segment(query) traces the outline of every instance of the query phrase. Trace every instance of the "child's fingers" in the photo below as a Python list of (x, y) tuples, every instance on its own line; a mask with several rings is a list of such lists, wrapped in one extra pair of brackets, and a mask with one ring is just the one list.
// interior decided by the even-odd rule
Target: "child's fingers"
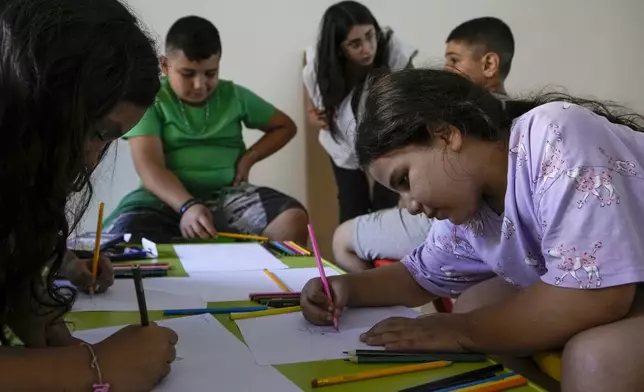
[(320, 290), (313, 293), (309, 296), (310, 302), (323, 309), (327, 312), (330, 313), (334, 311), (334, 305), (332, 301), (328, 298), (324, 292)]
[(217, 234), (216, 230), (212, 221), (209, 217), (203, 216), (199, 218), (199, 222), (210, 238), (214, 238), (218, 235)]
[(192, 227), (197, 237), (198, 237), (202, 239), (206, 239), (210, 238), (210, 236), (207, 231), (203, 225), (200, 221), (198, 221), (194, 223)]
[(183, 230), (182, 228), (182, 232), (185, 239), (186, 238), (191, 239), (196, 237), (196, 236), (191, 226), (187, 225)]
[(308, 298), (303, 299), (301, 304), (302, 308), (307, 320), (316, 324), (331, 324), (333, 319), (333, 315), (328, 309), (328, 304), (324, 304), (321, 305), (313, 302)]

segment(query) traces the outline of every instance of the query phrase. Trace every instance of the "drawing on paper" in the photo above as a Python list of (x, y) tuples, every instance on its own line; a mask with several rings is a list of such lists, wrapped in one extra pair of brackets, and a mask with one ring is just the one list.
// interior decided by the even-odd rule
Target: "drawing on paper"
[(297, 329), (301, 332), (306, 332), (312, 335), (316, 335), (323, 336), (340, 333), (332, 326), (319, 326), (310, 324), (309, 325), (302, 326)]

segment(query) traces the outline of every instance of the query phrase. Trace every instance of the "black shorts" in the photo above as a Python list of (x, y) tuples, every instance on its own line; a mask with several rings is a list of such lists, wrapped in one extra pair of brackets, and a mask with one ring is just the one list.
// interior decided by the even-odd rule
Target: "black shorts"
[[(262, 234), (269, 224), (284, 211), (295, 208), (305, 210), (301, 203), (289, 196), (268, 187), (260, 187), (248, 184), (243, 184), (236, 187), (228, 187), (216, 192), (211, 198), (201, 201), (212, 210), (215, 228), (219, 231), (258, 235)], [(144, 207), (129, 210), (116, 217), (108, 228), (104, 231), (111, 234), (120, 234), (131, 233), (145, 236), (151, 240), (159, 242), (167, 241), (181, 236), (180, 226), (180, 216), (172, 208), (165, 206), (161, 209), (156, 209)]]

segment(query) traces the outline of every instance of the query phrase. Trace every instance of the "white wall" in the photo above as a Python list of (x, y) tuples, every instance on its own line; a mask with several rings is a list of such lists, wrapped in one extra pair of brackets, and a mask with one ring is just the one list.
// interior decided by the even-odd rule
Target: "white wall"
[[(497, 16), (506, 21), (514, 31), (517, 49), (512, 71), (507, 82), (510, 93), (524, 93), (549, 85), (565, 86), (570, 92), (621, 101), (644, 113), (644, 73), (638, 68), (643, 62), (644, 26), (637, 17), (644, 15), (644, 0), (543, 0), (535, 1), (503, 0), (398, 0), (363, 0), (382, 25), (391, 26), (399, 36), (420, 49), (419, 64), (438, 65), (442, 56), (445, 38), (453, 27), (470, 18), (481, 16)], [(247, 86), (293, 117), (301, 132), (304, 125), (301, 79), (302, 52), (306, 45), (314, 42), (320, 18), (326, 7), (335, 2), (330, 0), (183, 0), (179, 1), (127, 0), (159, 40), (160, 46), (168, 28), (178, 17), (193, 14), (208, 18), (219, 28), (223, 42), (222, 77)], [(304, 137), (300, 134), (284, 150), (256, 166), (251, 173), (251, 181), (277, 188), (305, 202)], [(119, 142), (118, 154), (109, 156), (97, 174), (95, 205), (99, 199), (106, 203), (106, 212), (111, 211), (123, 195), (137, 186), (138, 182), (126, 143)], [(90, 208), (83, 229), (92, 229), (96, 223), (95, 208)], [(248, 144), (254, 142), (259, 135), (247, 130), (245, 138)]]

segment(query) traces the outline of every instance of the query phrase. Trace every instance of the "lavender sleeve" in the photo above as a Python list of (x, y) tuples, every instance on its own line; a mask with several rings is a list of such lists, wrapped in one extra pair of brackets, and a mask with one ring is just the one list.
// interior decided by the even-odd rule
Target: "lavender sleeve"
[(644, 240), (641, 229), (644, 218), (644, 179), (638, 162), (642, 161), (642, 136), (622, 126), (612, 124), (604, 118), (578, 106), (558, 103), (550, 105), (542, 116), (534, 117), (530, 128), (546, 130), (543, 132), (532, 132), (524, 138), (531, 145), (527, 148), (530, 164), (523, 169), (531, 171), (531, 187), (525, 186), (526, 192), (531, 192), (537, 218), (542, 228), (539, 237), (546, 266), (546, 272), (541, 277), (543, 282), (556, 286), (581, 289), (596, 289), (644, 281)]
[(404, 258), (402, 262), (421, 287), (435, 295), (443, 297), (452, 297), (457, 296), (473, 285), (495, 276), (491, 268), (478, 259), (474, 250), (467, 240), (467, 234), (460, 226), (455, 226), (447, 221), (440, 221), (433, 224), (425, 242)]

